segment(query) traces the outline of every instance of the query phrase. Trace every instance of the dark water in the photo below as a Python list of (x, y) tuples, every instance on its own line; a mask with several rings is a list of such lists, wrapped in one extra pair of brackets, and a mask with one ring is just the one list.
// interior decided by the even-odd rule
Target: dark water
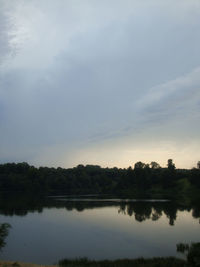
[(124, 200), (107, 198), (103, 200), (93, 196), (67, 198), (60, 196), (56, 198), (20, 197), (8, 197), (0, 198), (0, 224), (8, 223), (12, 226), (8, 231), (8, 235), (4, 239), (5, 243), (0, 252), (0, 258), (4, 260), (9, 260), (31, 262), (43, 264), (52, 264), (63, 258), (87, 257), (93, 259), (107, 259), (144, 257), (165, 256), (173, 256), (182, 257), (176, 250), (176, 244), (181, 242), (188, 243), (200, 241), (200, 223), (199, 225), (200, 209), (196, 206), (186, 206), (167, 201), (149, 200), (136, 201), (135, 199)]

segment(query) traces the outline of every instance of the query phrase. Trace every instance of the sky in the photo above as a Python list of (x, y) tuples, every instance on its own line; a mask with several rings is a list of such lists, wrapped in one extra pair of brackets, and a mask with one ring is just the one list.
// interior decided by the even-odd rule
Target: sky
[(154, 160), (164, 167), (169, 157), (173, 159), (177, 168), (190, 168), (195, 166), (200, 157), (200, 6), (200, 0), (47, 0), (0, 0), (0, 163), (11, 162), (27, 162), (34, 166), (73, 167), (79, 164), (94, 164), (102, 166), (128, 168), (138, 161), (149, 163)]

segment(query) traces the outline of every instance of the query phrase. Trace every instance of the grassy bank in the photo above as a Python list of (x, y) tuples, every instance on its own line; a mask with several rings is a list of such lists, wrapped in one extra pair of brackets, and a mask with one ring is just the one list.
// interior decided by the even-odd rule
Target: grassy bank
[(141, 258), (137, 259), (122, 259), (111, 261), (112, 260), (95, 261), (89, 260), (85, 258), (72, 260), (66, 259), (59, 261), (59, 266), (64, 267), (125, 267), (133, 267), (131, 266), (138, 267), (160, 267), (158, 266), (165, 267), (182, 267), (186, 265), (186, 261), (172, 257), (168, 257), (166, 258), (159, 258), (145, 259)]
[[(41, 265), (30, 263), (19, 262), (13, 261), (1, 261), (0, 259), (0, 267), (40, 267), (45, 266), (47, 267), (47, 265)], [(52, 266), (48, 265), (48, 267), (56, 267), (52, 265), (50, 265)]]
[[(186, 265), (186, 261), (172, 257), (167, 257), (169, 258), (162, 258), (142, 259), (144, 258), (136, 259), (123, 259), (111, 261), (111, 260), (96, 261), (85, 259), (87, 258), (79, 259), (71, 259), (73, 260), (66, 259), (59, 261), (58, 265), (56, 266), (65, 267), (125, 267), (158, 267), (182, 267)], [(54, 266), (45, 265), (41, 265), (29, 263), (16, 262), (0, 261), (0, 267), (40, 267), (44, 266), (52, 267)]]

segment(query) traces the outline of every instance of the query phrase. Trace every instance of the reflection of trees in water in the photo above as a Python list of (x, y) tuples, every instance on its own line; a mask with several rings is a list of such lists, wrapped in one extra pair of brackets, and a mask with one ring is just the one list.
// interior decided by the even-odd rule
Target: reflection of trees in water
[(169, 223), (170, 225), (174, 225), (174, 221), (176, 220), (177, 216), (177, 210), (178, 210), (177, 206), (176, 206), (173, 204), (170, 205), (169, 203), (168, 206), (167, 204), (165, 208), (164, 206), (164, 210), (163, 210), (167, 217), (168, 219), (169, 217)]
[(0, 250), (6, 245), (5, 240), (9, 232), (9, 228), (11, 227), (10, 224), (6, 223), (2, 223), (4, 224), (0, 224)]
[(151, 217), (152, 221), (157, 221), (162, 215), (162, 210), (158, 209), (157, 211), (154, 207), (153, 210)]
[(152, 211), (152, 209), (151, 205), (144, 205), (144, 203), (140, 202), (135, 205), (128, 205), (127, 209), (128, 211), (129, 216), (132, 216), (133, 212), (135, 216), (135, 219), (140, 222), (145, 221), (143, 220), (149, 219)]
[(14, 215), (23, 216), (27, 215), (30, 212), (37, 212), (41, 213), (44, 208), (64, 208), (69, 211), (76, 210), (80, 212), (84, 211), (86, 209), (93, 209), (107, 207), (118, 207), (118, 213), (126, 215), (133, 216), (137, 222), (142, 222), (148, 220), (156, 221), (160, 219), (162, 215), (166, 215), (169, 220), (169, 225), (174, 225), (177, 215), (177, 211), (192, 211), (193, 218), (200, 218), (200, 201), (184, 205), (173, 202), (126, 202), (122, 200), (121, 202), (111, 201), (99, 201), (95, 198), (91, 201), (75, 201), (68, 199), (69, 200), (64, 199), (60, 200), (52, 198), (48, 198), (43, 196), (39, 197), (37, 195), (33, 196), (29, 196), (25, 195), (17, 196), (11, 195), (13, 196), (0, 196), (0, 214), (12, 216)]
[(194, 207), (192, 211), (192, 216), (195, 218), (200, 218), (200, 209), (198, 207)]
[(124, 203), (120, 204), (120, 209), (119, 207), (118, 213), (126, 214), (130, 216), (134, 216), (137, 221), (141, 222), (147, 219), (152, 219), (150, 220), (154, 221), (158, 220), (162, 215), (162, 211), (163, 211), (162, 205), (149, 203), (147, 202), (137, 202), (133, 203)]
[(135, 219), (136, 220), (140, 222), (150, 219), (153, 221), (157, 221), (163, 214), (164, 213), (169, 219), (169, 223), (170, 225), (174, 225), (174, 221), (175, 221), (177, 216), (178, 206), (174, 203), (170, 202), (162, 203), (156, 203), (140, 202), (137, 202), (133, 203), (129, 203), (120, 205), (120, 208), (118, 212), (121, 213), (126, 214), (130, 216), (134, 215)]

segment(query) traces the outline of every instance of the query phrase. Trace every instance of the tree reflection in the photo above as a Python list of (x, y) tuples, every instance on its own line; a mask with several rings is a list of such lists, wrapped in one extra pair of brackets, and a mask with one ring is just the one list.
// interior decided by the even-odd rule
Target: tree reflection
[(8, 216), (11, 216), (15, 215), (20, 216), (26, 216), (30, 212), (36, 212), (41, 213), (44, 208), (64, 208), (68, 211), (75, 210), (81, 212), (87, 209), (93, 209), (107, 207), (114, 207), (118, 208), (118, 213), (129, 216), (135, 218), (136, 221), (141, 222), (148, 220), (157, 221), (164, 215), (168, 218), (170, 226), (173, 226), (177, 218), (178, 211), (184, 211), (191, 212), (193, 218), (198, 219), (200, 218), (200, 201), (187, 201), (185, 204), (177, 202), (169, 201), (170, 202), (146, 201), (138, 200), (138, 201), (118, 199), (100, 199), (96, 197), (90, 198), (87, 197), (82, 199), (79, 197), (78, 199), (74, 198), (66, 197), (53, 198), (42, 196), (36, 196), (38, 195), (31, 196), (23, 195), (17, 196), (13, 195), (9, 196), (8, 195), (4, 196), (0, 195), (0, 214)]
[(162, 211), (158, 211), (155, 209), (154, 209), (151, 215), (152, 222), (153, 221), (157, 221), (162, 215)]
[(178, 207), (173, 203), (167, 203), (167, 204), (164, 208), (164, 212), (166, 215), (168, 219), (169, 217), (169, 223), (170, 225), (174, 225), (174, 223), (177, 217), (177, 213)]
[(2, 223), (1, 225), (0, 223), (0, 251), (4, 246), (5, 248), (6, 243), (5, 240), (8, 235), (9, 231), (10, 226), (11, 228), (10, 224), (6, 223)]
[(163, 213), (169, 218), (169, 224), (173, 226), (177, 216), (178, 207), (175, 203), (169, 202), (162, 203), (154, 202), (156, 203), (146, 202), (136, 202), (134, 203), (129, 203), (120, 205), (119, 213), (128, 214), (129, 216), (133, 216), (134, 215), (136, 221), (141, 222), (150, 219), (153, 221), (157, 221), (158, 220), (162, 217)]

